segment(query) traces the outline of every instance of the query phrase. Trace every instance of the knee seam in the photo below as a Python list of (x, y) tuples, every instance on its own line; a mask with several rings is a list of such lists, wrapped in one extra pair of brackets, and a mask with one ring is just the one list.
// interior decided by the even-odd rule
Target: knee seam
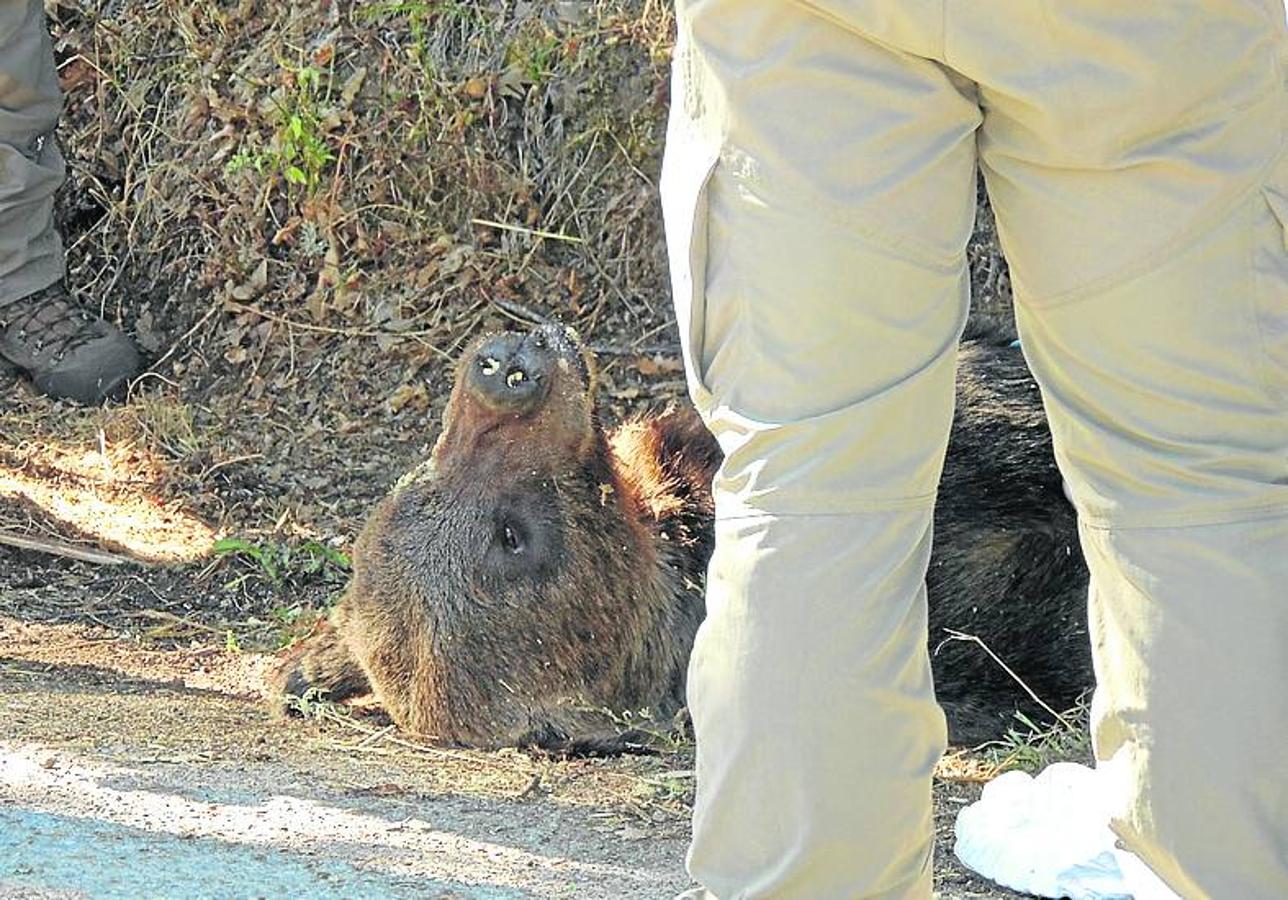
[(1210, 512), (1206, 514), (1181, 513), (1137, 518), (1127, 517), (1118, 520), (1105, 516), (1089, 516), (1079, 513), (1079, 524), (1090, 530), (1105, 532), (1115, 532), (1188, 529), (1288, 519), (1288, 511), (1282, 501), (1271, 504), (1243, 506), (1223, 512)]
[(1138, 260), (1116, 271), (1087, 283), (1041, 298), (1034, 298), (1018, 278), (1014, 279), (1014, 295), (1016, 302), (1037, 313), (1092, 299), (1108, 291), (1150, 274), (1171, 260), (1179, 250), (1193, 243), (1233, 215), (1263, 188), (1267, 177), (1279, 164), (1285, 155), (1288, 138), (1282, 138), (1278, 149), (1243, 189), (1236, 192), (1225, 202), (1216, 206), (1162, 246)]
[(759, 519), (852, 517), (872, 513), (933, 511), (936, 495), (932, 493), (903, 497), (879, 498), (855, 498), (851, 500), (815, 497), (798, 498), (786, 508), (773, 509), (747, 502), (735, 501), (722, 506), (717, 498), (715, 520), (719, 522)]

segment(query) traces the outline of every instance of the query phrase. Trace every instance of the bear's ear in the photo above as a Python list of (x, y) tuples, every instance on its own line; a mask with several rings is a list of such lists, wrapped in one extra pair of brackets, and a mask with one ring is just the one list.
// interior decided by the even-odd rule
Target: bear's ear
[(702, 421), (695, 409), (687, 403), (670, 407), (654, 421), (658, 439), (658, 451), (661, 464), (671, 477), (679, 479), (694, 489), (709, 491), (712, 478), (723, 460), (723, 455), (718, 443)]
[(666, 519), (679, 519), (685, 522), (713, 515), (711, 499), (711, 481), (720, 460), (719, 448), (694, 411), (688, 407), (668, 410), (660, 416), (648, 416), (626, 422), (606, 435), (611, 459), (626, 496), (622, 499), (647, 522), (656, 523)]
[(433, 481), (437, 476), (437, 466), (433, 452), (430, 457), (424, 460), (406, 473), (396, 482), (391, 492), (392, 495), (397, 495), (414, 485)]

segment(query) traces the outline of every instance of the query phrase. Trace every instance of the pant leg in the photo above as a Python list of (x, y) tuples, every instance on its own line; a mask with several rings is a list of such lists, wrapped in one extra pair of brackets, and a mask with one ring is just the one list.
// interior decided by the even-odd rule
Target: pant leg
[(973, 217), (975, 103), (938, 65), (870, 40), (835, 17), (823, 18), (799, 4), (679, 3), (672, 108), (662, 187), (675, 296), (693, 399), (727, 455), (715, 480), (716, 544), (707, 586), (707, 618), (698, 636), (689, 671), (689, 697), (697, 738), (697, 794), (688, 869), (711, 898), (929, 897), (931, 884), (931, 773), (945, 745), (944, 719), (933, 697), (927, 653), (925, 578), (931, 537), (931, 511), (951, 419), (956, 344), (968, 305), (964, 253)]
[(1090, 624), (1099, 687), (1092, 707), (1098, 761), (1121, 778), (1122, 803), (1113, 825), (1127, 846), (1183, 897), (1288, 898), (1288, 403), (1288, 163), (1285, 159), (1284, 20), (1279, 4), (1234, 2), (1125, 4), (1084, 0), (1059, 5), (1003, 0), (994, 13), (1011, 25), (1003, 42), (972, 15), (948, 18), (948, 61), (979, 82), (984, 116), (980, 155), (1013, 275), (1022, 343), (1044, 395), (1059, 461), (1080, 514), (1082, 543), (1091, 573)]
[(64, 275), (63, 248), (53, 222), (53, 195), (64, 179), (64, 163), (53, 136), (62, 101), (41, 0), (0, 0), (0, 322), (4, 322), (4, 306), (52, 283)]

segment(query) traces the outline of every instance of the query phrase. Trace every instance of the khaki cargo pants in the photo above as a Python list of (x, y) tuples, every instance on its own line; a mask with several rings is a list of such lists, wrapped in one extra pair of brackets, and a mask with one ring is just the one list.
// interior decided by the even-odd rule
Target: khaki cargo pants
[(1081, 517), (1081, 540), (1091, 571), (1090, 621), (1099, 686), (1093, 705), (1095, 752), (1123, 778), (1122, 807), (1113, 825), (1123, 841), (1183, 897), (1288, 898), (1288, 182), (1284, 12), (1279, 0), (833, 0), (752, 2), (680, 0), (670, 127), (662, 187), (676, 304), (692, 396), (728, 457), (716, 478), (717, 545), (708, 580), (709, 611), (690, 665), (690, 698), (698, 740), (697, 795), (689, 869), (712, 897), (739, 898), (927, 897), (931, 893), (931, 771), (946, 742), (928, 665), (924, 579), (931, 542), (931, 512), (951, 419), (956, 345), (969, 303), (964, 251), (972, 225), (976, 164), (982, 166), (1012, 273), (1023, 349), (1042, 387), (1060, 464)]
[(53, 221), (53, 195), (64, 179), (64, 163), (53, 136), (62, 101), (41, 0), (0, 0), (0, 322), (4, 322), (4, 309), (10, 302), (52, 284), (64, 275), (64, 251)]

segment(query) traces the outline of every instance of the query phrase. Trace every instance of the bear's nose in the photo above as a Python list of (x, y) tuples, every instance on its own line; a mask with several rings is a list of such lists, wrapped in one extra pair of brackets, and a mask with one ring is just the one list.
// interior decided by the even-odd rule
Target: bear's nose
[(511, 333), (499, 334), (485, 341), (480, 347), (471, 365), (470, 374), (472, 391), (490, 407), (502, 412), (525, 413), (537, 408), (544, 400), (554, 358), (554, 354), (545, 335), (539, 330), (526, 335)]

